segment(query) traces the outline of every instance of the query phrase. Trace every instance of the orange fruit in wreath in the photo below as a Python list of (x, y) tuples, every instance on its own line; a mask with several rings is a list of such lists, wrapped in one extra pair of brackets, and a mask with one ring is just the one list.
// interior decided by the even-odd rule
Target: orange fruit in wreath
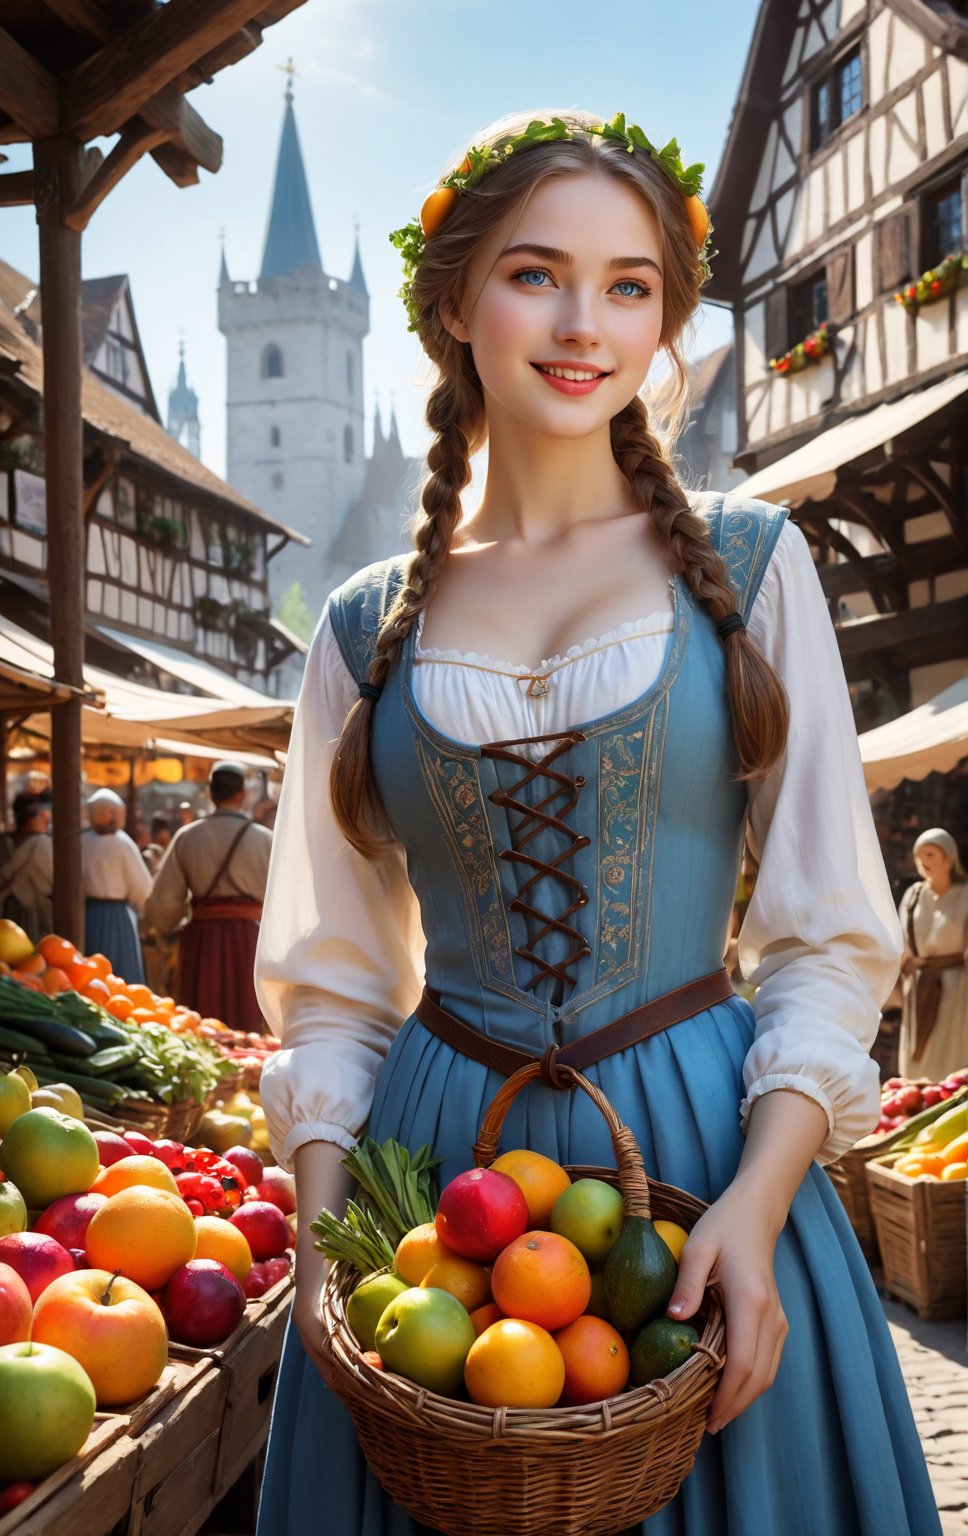
[(522, 1319), (553, 1332), (570, 1324), (586, 1310), (592, 1293), (591, 1275), (586, 1261), (577, 1247), (566, 1238), (551, 1232), (535, 1230), (524, 1234), (505, 1247), (494, 1262), (491, 1277), (492, 1297), (507, 1318)]
[(705, 206), (698, 196), (693, 195), (685, 198), (685, 207), (691, 230), (697, 246), (701, 248), (709, 234), (709, 217)]
[(527, 1201), (529, 1214), (529, 1228), (544, 1229), (550, 1227), (551, 1210), (560, 1194), (570, 1187), (571, 1181), (565, 1169), (548, 1157), (525, 1149), (518, 1149), (502, 1154), (491, 1165), (492, 1170), (505, 1173), (519, 1186)]
[(583, 1315), (553, 1336), (565, 1363), (565, 1383), (560, 1401), (563, 1406), (576, 1406), (599, 1401), (618, 1394), (625, 1387), (630, 1371), (630, 1357), (624, 1340), (612, 1324), (596, 1316)]
[(420, 214), (420, 224), (426, 238), (431, 238), (443, 224), (458, 196), (456, 189), (448, 187), (440, 187), (430, 193), (423, 203)]
[(515, 1318), (505, 1318), (488, 1327), (472, 1344), (465, 1361), (464, 1378), (468, 1394), (476, 1404), (491, 1407), (549, 1408), (557, 1403), (565, 1383), (565, 1363), (561, 1352), (550, 1333), (538, 1325)]

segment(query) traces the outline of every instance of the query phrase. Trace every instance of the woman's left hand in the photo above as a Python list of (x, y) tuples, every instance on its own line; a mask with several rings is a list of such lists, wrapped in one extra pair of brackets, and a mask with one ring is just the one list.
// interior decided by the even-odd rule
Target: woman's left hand
[(707, 1417), (707, 1429), (714, 1433), (744, 1411), (774, 1380), (789, 1329), (776, 1286), (772, 1259), (779, 1230), (757, 1211), (745, 1193), (732, 1186), (703, 1215), (692, 1230), (682, 1255), (677, 1284), (667, 1312), (677, 1320), (686, 1320), (697, 1312), (707, 1286), (716, 1286), (721, 1294), (726, 1320), (726, 1364)]

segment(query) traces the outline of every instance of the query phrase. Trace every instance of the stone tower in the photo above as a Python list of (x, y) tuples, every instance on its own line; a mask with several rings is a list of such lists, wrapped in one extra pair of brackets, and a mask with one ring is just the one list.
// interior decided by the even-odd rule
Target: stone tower
[(176, 384), (169, 390), (167, 421), (167, 432), (196, 457), (200, 458), (200, 424), (198, 414), (198, 395), (188, 386), (184, 358), (185, 348), (182, 340), (179, 345), (179, 364)]
[(223, 251), (218, 292), (218, 323), (227, 343), (227, 480), (261, 509), (313, 540), (310, 549), (291, 543), (273, 560), (270, 569), (273, 604), (298, 580), (311, 608), (317, 609), (332, 586), (329, 549), (364, 485), (363, 341), (369, 330), (369, 301), (357, 244), (350, 279), (330, 278), (323, 269), (296, 125), (290, 76), (261, 270), (257, 280), (232, 282)]

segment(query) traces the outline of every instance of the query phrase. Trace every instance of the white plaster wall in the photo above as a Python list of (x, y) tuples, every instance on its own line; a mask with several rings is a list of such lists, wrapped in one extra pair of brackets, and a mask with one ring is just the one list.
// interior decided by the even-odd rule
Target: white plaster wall
[(846, 143), (847, 209), (853, 211), (863, 205), (866, 197), (865, 176), (865, 136), (863, 132), (857, 132)]
[(791, 188), (776, 201), (775, 214), (778, 234), (781, 245), (781, 251), (784, 255), (790, 251), (792, 238), (793, 221), (797, 192), (796, 188)]
[(867, 31), (869, 67), (868, 98), (871, 102), (878, 101), (888, 90), (888, 51), (892, 18), (891, 11), (885, 8), (870, 23)]
[[(802, 101), (798, 95), (785, 110), (783, 120), (789, 144), (796, 146), (800, 142), (802, 118)], [(782, 184), (795, 172), (796, 165), (785, 140), (781, 136), (777, 152), (776, 176), (778, 184)]]
[(775, 266), (778, 258), (773, 238), (770, 219), (765, 219), (744, 272), (744, 278), (747, 283), (753, 282), (760, 275)]
[(770, 127), (761, 158), (756, 182), (749, 205), (752, 210), (757, 210), (765, 203), (771, 190), (777, 184), (773, 175), (773, 164), (778, 132), (777, 125), (774, 121)]
[(866, 324), (866, 332), (863, 350), (866, 388), (872, 394), (879, 392), (884, 384), (884, 379), (881, 364), (876, 315), (870, 317)]
[(923, 35), (896, 16), (893, 19), (893, 30), (892, 45), (888, 61), (886, 86), (889, 90), (898, 87), (924, 66), (928, 56), (926, 52), (927, 44)]
[(934, 304), (921, 308), (916, 318), (915, 327), (917, 366), (920, 371), (925, 371), (946, 361), (949, 355), (949, 326), (948, 319), (949, 309), (947, 300), (943, 299)]
[(873, 299), (873, 235), (868, 232), (861, 236), (856, 243), (854, 252), (855, 296), (857, 311), (862, 312)]
[(847, 27), (856, 16), (865, 10), (866, 0), (841, 0), (839, 21), (842, 29)]
[(874, 188), (879, 191), (885, 184), (887, 160), (887, 120), (882, 114), (871, 119), (869, 127), (869, 159), (872, 182)]
[(913, 90), (896, 102), (893, 111), (894, 116), (909, 136), (915, 147), (918, 143), (917, 100), (917, 91)]
[(809, 173), (806, 179), (804, 191), (806, 205), (805, 224), (806, 239), (808, 243), (821, 237), (824, 231), (823, 166)]
[(887, 377), (883, 383), (893, 383), (906, 378), (908, 374), (907, 351), (907, 329), (909, 321), (907, 314), (902, 305), (894, 303), (889, 296), (884, 303), (884, 320), (887, 360)]
[(745, 334), (744, 341), (746, 384), (753, 384), (762, 379), (768, 363), (765, 351), (765, 303), (761, 301), (752, 305), (743, 316)]
[(890, 183), (895, 184), (914, 174), (919, 169), (920, 159), (916, 148), (910, 145), (896, 123), (891, 123), (889, 131), (887, 176)]
[(968, 130), (968, 63), (949, 55), (946, 60), (948, 74), (953, 138)]
[(838, 223), (843, 217), (846, 211), (846, 151), (842, 149), (826, 164), (828, 212), (828, 227)]
[(946, 147), (948, 142), (944, 124), (943, 97), (943, 80), (942, 71), (939, 67), (923, 84), (922, 90), (928, 159), (932, 159)]
[(968, 289), (963, 287), (956, 294), (956, 346), (958, 353), (963, 354), (968, 352)]

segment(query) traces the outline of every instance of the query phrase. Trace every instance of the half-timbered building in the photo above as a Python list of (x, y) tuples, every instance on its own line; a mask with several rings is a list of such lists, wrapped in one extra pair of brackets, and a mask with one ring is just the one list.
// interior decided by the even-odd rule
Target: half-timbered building
[(966, 402), (968, 398), (968, 5), (921, 0), (763, 0), (722, 160), (710, 201), (718, 254), (708, 295), (731, 304), (735, 315), (738, 463), (749, 474), (740, 491), (788, 504), (813, 546), (856, 698), (864, 703), (868, 725), (916, 706), (961, 676), (968, 665), (968, 538), (966, 534)]

